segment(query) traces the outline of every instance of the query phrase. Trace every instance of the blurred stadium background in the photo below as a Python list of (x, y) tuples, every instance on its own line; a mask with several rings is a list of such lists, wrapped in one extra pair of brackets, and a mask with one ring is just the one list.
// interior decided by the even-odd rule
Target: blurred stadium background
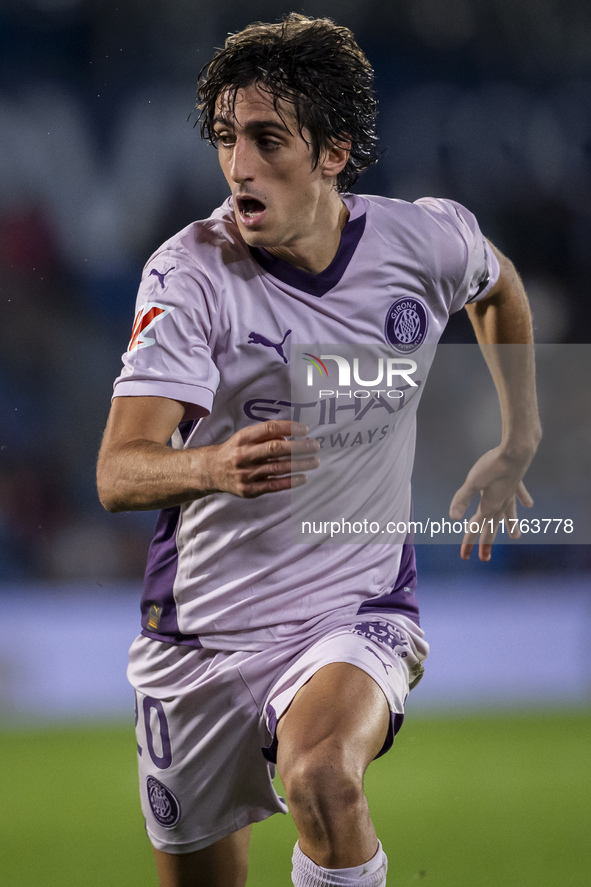
[[(94, 490), (94, 464), (115, 378), (131, 327), (137, 283), (144, 261), (160, 242), (193, 219), (204, 217), (227, 196), (214, 149), (200, 142), (191, 117), (198, 70), (226, 35), (253, 20), (275, 20), (290, 9), (329, 16), (353, 29), (376, 69), (383, 159), (357, 184), (358, 191), (412, 199), (428, 194), (455, 198), (474, 211), (487, 235), (516, 262), (532, 298), (538, 342), (589, 344), (591, 332), (591, 5), (585, 0), (312, 0), (301, 6), (270, 0), (166, 0), (0, 0), (0, 717), (10, 727), (126, 716), (132, 701), (124, 679), (126, 649), (136, 632), (139, 588), (154, 515), (106, 515)], [(570, 707), (588, 711), (591, 682), (591, 549), (587, 545), (532, 547), (498, 546), (491, 564), (461, 563), (455, 546), (421, 546), (419, 553), (424, 621), (434, 645), (430, 673), (412, 704), (417, 715), (445, 710)], [(572, 408), (564, 434), (581, 438), (577, 417), (588, 412), (589, 392), (574, 385), (563, 395)], [(445, 335), (448, 342), (473, 342), (466, 319), (455, 315)]]

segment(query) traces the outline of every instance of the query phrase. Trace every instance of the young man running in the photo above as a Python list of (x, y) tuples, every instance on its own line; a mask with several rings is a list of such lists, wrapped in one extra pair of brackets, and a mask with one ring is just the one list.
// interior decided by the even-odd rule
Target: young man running
[[(148, 558), (142, 607), (142, 633), (132, 646), (129, 675), (136, 692), (136, 717), (142, 805), (162, 887), (245, 887), (250, 825), (287, 807), (271, 784), (276, 762), (298, 832), (291, 875), (295, 886), (386, 884), (387, 861), (373, 826), (362, 784), (368, 763), (389, 748), (401, 724), (409, 688), (419, 680), (428, 648), (419, 625), (412, 544), (293, 544), (290, 540), (291, 496), (321, 472), (346, 437), (326, 434), (342, 418), (387, 471), (358, 470), (367, 503), (388, 494), (405, 520), (411, 520), (410, 481), (414, 443), (414, 416), (429, 362), (425, 356), (438, 340), (451, 312), (467, 307), (480, 343), (530, 343), (532, 338), (528, 301), (512, 264), (484, 239), (472, 214), (452, 201), (428, 198), (412, 203), (348, 193), (360, 173), (377, 159), (372, 69), (347, 28), (293, 14), (279, 25), (256, 24), (229, 38), (208, 67), (200, 83), (201, 132), (216, 145), (231, 197), (206, 220), (194, 223), (164, 244), (145, 265), (135, 322), (99, 456), (98, 483), (101, 500), (108, 510), (162, 509)], [(531, 354), (526, 347), (510, 369), (494, 353), (488, 360), (501, 402), (503, 442), (478, 461), (452, 503), (452, 517), (462, 516), (475, 492), (482, 494), (476, 517), (494, 519), (480, 538), (480, 558), (489, 559), (495, 519), (515, 515), (515, 498), (530, 504), (522, 481), (539, 439)], [(295, 401), (292, 392), (294, 342), (374, 346), (416, 371), (395, 403), (377, 390), (364, 400)], [(468, 558), (476, 536), (465, 536), (461, 555)]]

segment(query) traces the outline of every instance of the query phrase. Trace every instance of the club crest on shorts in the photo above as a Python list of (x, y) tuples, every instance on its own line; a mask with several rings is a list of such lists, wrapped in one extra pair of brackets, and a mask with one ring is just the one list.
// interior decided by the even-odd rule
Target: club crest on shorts
[(400, 658), (405, 658), (408, 654), (408, 642), (404, 634), (389, 623), (381, 622), (364, 621), (356, 624), (350, 630), (351, 632), (390, 647)]
[(425, 339), (428, 327), (428, 315), (425, 306), (419, 299), (412, 297), (400, 297), (392, 304), (387, 312), (385, 324), (385, 335), (387, 340), (396, 351), (406, 354), (413, 352), (422, 344)]
[(158, 780), (152, 776), (148, 776), (146, 781), (147, 785), (148, 798), (152, 812), (157, 822), (165, 828), (171, 828), (175, 826), (180, 818), (180, 805), (172, 791), (165, 786)]

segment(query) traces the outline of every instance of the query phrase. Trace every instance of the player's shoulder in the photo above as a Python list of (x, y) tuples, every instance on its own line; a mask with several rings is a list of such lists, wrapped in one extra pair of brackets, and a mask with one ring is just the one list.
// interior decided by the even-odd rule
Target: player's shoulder
[(424, 197), (416, 200), (413, 204), (421, 213), (425, 219), (429, 219), (430, 223), (438, 226), (445, 231), (452, 229), (464, 238), (468, 230), (474, 232), (478, 230), (478, 224), (474, 215), (469, 209), (453, 199), (447, 198)]
[(483, 239), (475, 216), (465, 207), (453, 199), (427, 196), (411, 202), (399, 199), (362, 195), (365, 203), (375, 238), (387, 241), (392, 249), (396, 245), (412, 254), (426, 271), (432, 264), (438, 273), (444, 273), (445, 268), (455, 269), (464, 263), (475, 244), (482, 243)]
[(249, 257), (248, 249), (239, 234), (229, 199), (206, 219), (194, 221), (163, 243), (149, 258), (144, 269), (144, 274), (158, 262), (174, 261), (186, 270), (198, 275), (215, 276), (223, 269), (235, 262)]
[(446, 228), (450, 226), (457, 227), (474, 218), (473, 214), (465, 207), (453, 199), (439, 197), (425, 196), (412, 201), (375, 195), (359, 195), (358, 199), (362, 200), (370, 214), (379, 217), (382, 222), (388, 220), (395, 225), (402, 224), (429, 227), (433, 226)]

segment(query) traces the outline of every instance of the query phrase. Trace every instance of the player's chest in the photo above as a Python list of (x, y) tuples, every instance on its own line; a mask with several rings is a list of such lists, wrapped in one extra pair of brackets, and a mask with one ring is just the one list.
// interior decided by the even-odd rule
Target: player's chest
[(267, 372), (274, 375), (289, 367), (295, 345), (364, 345), (390, 348), (393, 354), (407, 354), (419, 349), (423, 343), (437, 341), (444, 324), (417, 281), (402, 283), (385, 267), (380, 275), (375, 272), (371, 275), (358, 274), (344, 286), (339, 286), (322, 296), (315, 296), (279, 286), (269, 287), (268, 282), (255, 279), (236, 297), (225, 301), (222, 306), (219, 326), (221, 333), (214, 347), (214, 358), (221, 372), (226, 363), (239, 362), (244, 372)]

